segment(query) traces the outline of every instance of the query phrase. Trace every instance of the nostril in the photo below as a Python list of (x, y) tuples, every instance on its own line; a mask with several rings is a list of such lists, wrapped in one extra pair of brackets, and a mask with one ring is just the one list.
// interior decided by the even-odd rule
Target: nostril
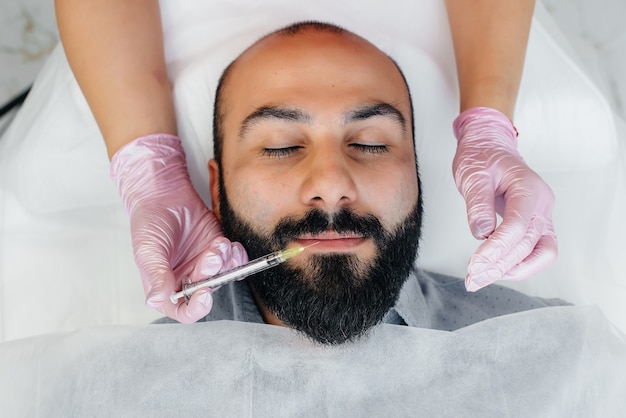
[(316, 158), (311, 158), (307, 167), (301, 187), (301, 196), (303, 203), (314, 206), (326, 209), (331, 211), (350, 204), (355, 201), (357, 193), (357, 189), (350, 166), (339, 152), (316, 154)]

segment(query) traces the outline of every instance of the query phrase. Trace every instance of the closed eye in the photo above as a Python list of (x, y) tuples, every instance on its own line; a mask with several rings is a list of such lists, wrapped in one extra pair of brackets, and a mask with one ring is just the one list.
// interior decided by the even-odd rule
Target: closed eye
[(388, 152), (388, 149), (386, 145), (370, 145), (366, 144), (352, 143), (350, 146), (362, 152), (375, 154)]
[(263, 156), (267, 156), (271, 158), (282, 158), (287, 157), (291, 155), (297, 151), (297, 150), (302, 147), (298, 146), (290, 146), (292, 147), (274, 148), (264, 148), (262, 154)]

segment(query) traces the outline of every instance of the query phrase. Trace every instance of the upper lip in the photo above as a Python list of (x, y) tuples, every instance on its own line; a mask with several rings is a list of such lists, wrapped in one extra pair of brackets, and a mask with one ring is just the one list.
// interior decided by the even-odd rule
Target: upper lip
[(300, 236), (299, 239), (306, 240), (316, 239), (317, 240), (329, 240), (344, 239), (348, 239), (363, 238), (364, 235), (353, 232), (339, 233), (335, 231), (325, 231), (318, 234), (305, 234)]

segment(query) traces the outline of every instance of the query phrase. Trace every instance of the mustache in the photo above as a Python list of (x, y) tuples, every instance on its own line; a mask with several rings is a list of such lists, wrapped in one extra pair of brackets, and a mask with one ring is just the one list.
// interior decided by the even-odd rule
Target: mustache
[(317, 235), (323, 232), (333, 231), (342, 234), (353, 233), (364, 237), (373, 239), (378, 245), (384, 242), (386, 237), (385, 231), (379, 220), (373, 215), (361, 215), (357, 214), (351, 209), (344, 208), (332, 214), (319, 209), (311, 209), (301, 218), (289, 217), (282, 219), (275, 228), (273, 235), (280, 247), (284, 247), (289, 242), (305, 234)]

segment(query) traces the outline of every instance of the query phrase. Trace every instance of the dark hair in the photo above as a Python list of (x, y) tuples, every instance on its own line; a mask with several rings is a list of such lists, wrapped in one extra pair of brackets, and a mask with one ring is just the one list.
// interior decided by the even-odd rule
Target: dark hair
[[(225, 69), (221, 75), (217, 86), (214, 103), (213, 118), (213, 137), (214, 157), (221, 169), (223, 146), (223, 123), (224, 115), (223, 92), (230, 73), (237, 60), (236, 58)], [(305, 31), (310, 31), (326, 33), (331, 33), (343, 35), (352, 34), (349, 31), (337, 25), (318, 21), (303, 21), (294, 23), (270, 33), (260, 38), (259, 41), (273, 35), (286, 36), (294, 36)], [(396, 67), (404, 82), (409, 98), (411, 125), (411, 133), (414, 144), (415, 142), (415, 133), (412, 98), (408, 83), (401, 69), (394, 59), (388, 56)]]
[(319, 21), (300, 21), (302, 22), (297, 22), (277, 30), (265, 36), (261, 39), (274, 34), (286, 36), (293, 36), (304, 31), (310, 31), (330, 33), (341, 34), (347, 34), (351, 32), (337, 25)]

